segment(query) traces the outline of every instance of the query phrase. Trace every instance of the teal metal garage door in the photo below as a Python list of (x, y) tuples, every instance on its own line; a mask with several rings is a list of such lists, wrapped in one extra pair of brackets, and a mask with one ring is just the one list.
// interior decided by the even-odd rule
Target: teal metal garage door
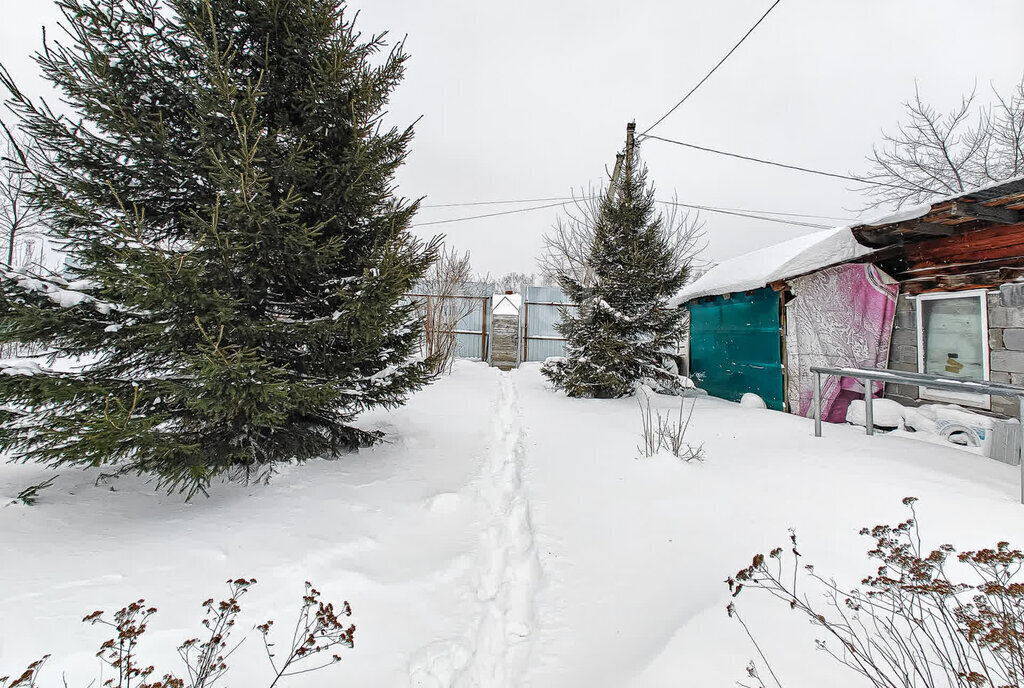
[(783, 410), (784, 388), (781, 354), (780, 315), (779, 295), (771, 289), (763, 288), (748, 294), (734, 294), (728, 299), (719, 296), (706, 302), (690, 304), (690, 371), (698, 378), (697, 383), (712, 395), (737, 402), (745, 392), (751, 392), (760, 395), (770, 409)]

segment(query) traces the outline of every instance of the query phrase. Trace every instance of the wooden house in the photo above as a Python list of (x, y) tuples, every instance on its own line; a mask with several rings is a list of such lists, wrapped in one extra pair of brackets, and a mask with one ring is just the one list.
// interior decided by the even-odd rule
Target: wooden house
[[(856, 241), (873, 252), (866, 258), (898, 282), (900, 293), (890, 347), (889, 369), (976, 378), (1024, 385), (1024, 177), (926, 203), (851, 229)], [(1016, 399), (951, 393), (893, 384), (885, 394), (907, 405), (925, 401), (947, 402), (1013, 417), (1020, 416)]]
[[(1024, 384), (1024, 177), (904, 209), (866, 223), (811, 234), (725, 261), (684, 289), (672, 302), (690, 309), (690, 370), (711, 394), (736, 401), (745, 391), (760, 394), (770, 408), (808, 415), (810, 393), (809, 366), (886, 367), (897, 370)], [(983, 413), (1019, 417), (1017, 400), (946, 392), (904, 385), (890, 385), (883, 394), (908, 406), (928, 401), (954, 403)], [(828, 381), (826, 419), (841, 423), (849, 400), (864, 395), (857, 382), (846, 379)], [(874, 393), (883, 395), (880, 382)]]

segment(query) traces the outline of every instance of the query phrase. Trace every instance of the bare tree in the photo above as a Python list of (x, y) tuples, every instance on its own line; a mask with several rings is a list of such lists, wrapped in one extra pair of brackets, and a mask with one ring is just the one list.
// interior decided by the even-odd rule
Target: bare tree
[(14, 264), (16, 242), (23, 236), (37, 229), (41, 220), (41, 212), (29, 199), (30, 169), (30, 154), (27, 143), (19, 139), (5, 126), (1, 124), (5, 138), (0, 154), (0, 232), (6, 241), (6, 264), (10, 266)]
[(936, 196), (951, 195), (1024, 174), (1024, 79), (1005, 96), (993, 87), (994, 104), (979, 106), (975, 90), (963, 97), (958, 105), (945, 113), (924, 101), (916, 85), (913, 99), (905, 103), (907, 119), (891, 134), (883, 132), (881, 144), (876, 145), (868, 159), (871, 171), (861, 177), (869, 200), (865, 208), (893, 205), (897, 208)]
[[(580, 283), (584, 283), (589, 257), (593, 248), (594, 228), (599, 214), (603, 195), (592, 188), (585, 194), (574, 194), (574, 201), (564, 217), (559, 217), (551, 231), (543, 237), (544, 249), (538, 261), (538, 266), (545, 280), (557, 284), (559, 275), (564, 275)], [(673, 267), (691, 266), (706, 246), (704, 223), (697, 212), (691, 212), (674, 200), (665, 204), (667, 209), (662, 219), (661, 227), (676, 263)]]
[(559, 215), (553, 228), (543, 238), (543, 249), (538, 261), (538, 268), (547, 279), (557, 281), (558, 275), (566, 275), (579, 282), (583, 282), (588, 258), (593, 246), (593, 233), (594, 220), (598, 215), (600, 200), (599, 195), (591, 188), (587, 194), (573, 194), (574, 200), (572, 207), (566, 207), (565, 217)]
[(507, 291), (512, 291), (518, 293), (525, 286), (532, 286), (538, 282), (537, 276), (533, 273), (528, 273), (513, 271), (504, 274), (494, 279), (495, 293), (501, 293)]
[(444, 246), (440, 252), (436, 261), (427, 272), (421, 283), (420, 308), (425, 320), (424, 335), (424, 354), (435, 360), (434, 375), (450, 372), (455, 357), (458, 340), (458, 323), (478, 307), (484, 294), (473, 288), (470, 254), (466, 252), (461, 255), (455, 248)]

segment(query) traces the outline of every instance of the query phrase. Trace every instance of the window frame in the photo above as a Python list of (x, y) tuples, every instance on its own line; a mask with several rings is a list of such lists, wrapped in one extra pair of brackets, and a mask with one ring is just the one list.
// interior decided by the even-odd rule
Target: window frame
[[(917, 295), (915, 313), (916, 317), (918, 352), (918, 373), (925, 373), (925, 360), (926, 356), (924, 336), (924, 326), (922, 302), (966, 298), (980, 298), (980, 333), (983, 353), (982, 357), (984, 380), (989, 381), (991, 376), (990, 359), (991, 351), (989, 338), (988, 289), (975, 289), (961, 291), (924, 293)], [(919, 389), (919, 397), (924, 400), (952, 403), (987, 410), (991, 410), (991, 396), (931, 389), (923, 385)]]

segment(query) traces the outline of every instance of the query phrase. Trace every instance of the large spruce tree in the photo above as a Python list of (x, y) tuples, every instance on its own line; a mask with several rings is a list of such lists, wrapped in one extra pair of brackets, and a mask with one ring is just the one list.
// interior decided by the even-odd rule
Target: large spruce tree
[(665, 219), (655, 208), (654, 187), (647, 183), (647, 168), (641, 165), (637, 149), (633, 149), (624, 174), (610, 194), (605, 194), (593, 222), (593, 245), (587, 264), (589, 284), (567, 273), (559, 275), (560, 284), (570, 300), (579, 305), (577, 310), (565, 309), (559, 330), (566, 339), (566, 357), (548, 362), (541, 370), (554, 385), (574, 397), (614, 398), (629, 395), (644, 381), (660, 391), (672, 392), (681, 389), (676, 371), (667, 362), (665, 355), (685, 333), (684, 311), (666, 308), (668, 300), (685, 284), (688, 274), (688, 257), (675, 254), (664, 225)]
[(46, 78), (61, 91), (70, 117), (25, 97), (5, 70), (0, 72), (17, 125), (42, 151), (28, 163), (35, 181), (34, 198), (69, 255), (69, 271), (62, 278), (5, 271), (0, 288), (1, 338), (42, 344), (56, 359), (82, 357), (89, 365), (63, 373), (50, 365), (0, 363), (0, 446), (16, 459), (83, 466), (106, 464), (158, 475), (162, 486), (194, 494), (219, 474), (264, 475), (278, 462), (328, 455), (372, 442), (378, 437), (350, 425), (364, 408), (396, 405), (428, 379), (428, 364), (412, 361), (421, 325), (402, 296), (432, 262), (438, 246), (412, 238), (408, 225), (418, 205), (396, 196), (393, 180), (414, 132), (382, 126), (383, 109), (405, 70), (401, 44), (387, 51), (384, 35), (360, 36), (344, 11), (344, 0), (59, 0), (66, 37), (48, 43), (35, 58)]

